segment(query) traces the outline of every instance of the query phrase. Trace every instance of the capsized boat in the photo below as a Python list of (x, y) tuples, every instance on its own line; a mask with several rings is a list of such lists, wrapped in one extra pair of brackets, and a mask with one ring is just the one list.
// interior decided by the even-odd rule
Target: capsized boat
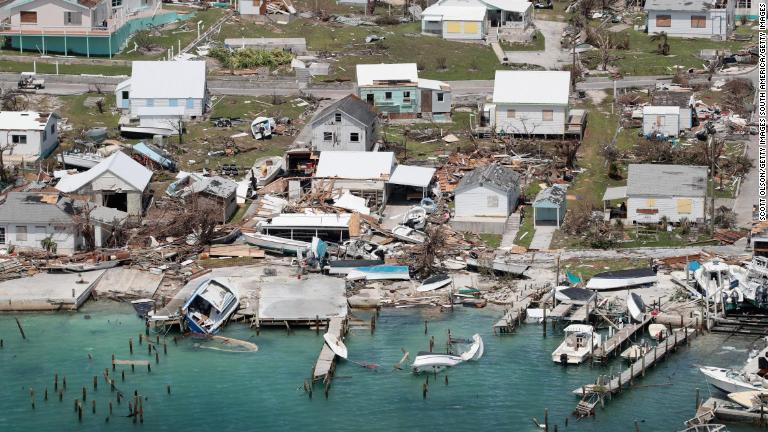
[[(467, 350), (460, 355), (430, 352), (419, 352), (414, 360), (412, 367), (413, 372), (417, 374), (423, 372), (438, 372), (448, 367), (454, 366), (466, 361), (475, 361), (480, 359), (484, 352), (484, 344), (479, 334), (476, 334), (472, 336), (471, 344)], [(452, 339), (448, 344), (453, 344), (459, 342), (465, 342), (459, 339)]]
[(634, 344), (619, 354), (622, 358), (631, 362), (634, 362), (638, 360), (653, 349), (647, 344)]
[(699, 369), (707, 378), (709, 384), (727, 393), (734, 393), (746, 391), (758, 391), (765, 390), (764, 384), (765, 380), (755, 375), (748, 375), (731, 369), (705, 366)]
[(565, 364), (580, 364), (591, 356), (592, 351), (600, 346), (601, 340), (600, 334), (596, 333), (591, 325), (581, 324), (571, 324), (564, 329), (565, 335), (565, 339), (560, 345), (552, 354), (552, 360), (557, 363)]
[(640, 295), (636, 293), (632, 292), (627, 297), (627, 304), (628, 312), (631, 318), (636, 322), (642, 322), (645, 314), (646, 307)]
[(251, 126), (251, 131), (254, 138), (258, 140), (270, 138), (274, 129), (276, 125), (274, 118), (268, 117), (258, 117), (252, 121)]
[(303, 253), (311, 249), (311, 243), (303, 241), (295, 240), (259, 233), (242, 233), (245, 242), (266, 249), (283, 253), (290, 253), (292, 254)]
[(246, 175), (244, 179), (251, 183), (251, 188), (254, 189), (264, 186), (270, 183), (283, 171), (284, 163), (283, 157), (279, 156), (271, 156), (257, 159), (251, 169)]
[(131, 304), (139, 317), (144, 318), (148, 317), (149, 313), (151, 312), (154, 307), (154, 299), (142, 298), (144, 299), (139, 299), (131, 301)]
[(346, 279), (351, 281), (356, 280), (410, 280), (410, 274), (408, 266), (390, 265), (384, 264), (386, 265), (381, 265), (365, 267), (360, 267), (350, 270), (347, 274)]
[(407, 242), (412, 243), (423, 243), (426, 239), (426, 233), (417, 230), (404, 225), (396, 225), (391, 231), (394, 237)]
[(56, 270), (73, 273), (78, 273), (101, 270), (104, 270), (116, 267), (122, 263), (122, 260), (104, 260), (106, 261), (95, 262), (71, 263), (59, 265), (49, 266), (48, 270), (52, 271), (56, 271)]
[(241, 231), (239, 227), (235, 227), (227, 233), (222, 235), (217, 236), (210, 240), (210, 244), (229, 244), (235, 241), (241, 235)]
[(668, 337), (668, 330), (666, 326), (662, 324), (654, 324), (649, 324), (648, 329), (649, 333), (652, 338), (658, 341), (662, 341)]
[(452, 278), (446, 274), (437, 274), (427, 278), (423, 280), (421, 286), (417, 287), (415, 291), (422, 292), (426, 292), (435, 290), (444, 287), (448, 285), (452, 282)]
[(60, 154), (61, 163), (66, 167), (72, 166), (84, 169), (89, 169), (95, 166), (103, 160), (104, 158), (97, 153), (90, 152), (66, 151)]
[(239, 297), (235, 290), (230, 286), (225, 278), (215, 278), (202, 281), (194, 292), (184, 305), (182, 311), (187, 326), (191, 332), (201, 334), (213, 334), (220, 330), (227, 320), (237, 309), (239, 305)]
[(587, 283), (586, 288), (593, 290), (607, 290), (642, 286), (657, 283), (658, 279), (656, 273), (650, 268), (640, 268), (638, 269), (633, 269), (605, 272), (594, 275)]
[(326, 332), (323, 337), (326, 343), (333, 352), (338, 356), (347, 360), (348, 352), (347, 348), (343, 342), (337, 335), (333, 335)]

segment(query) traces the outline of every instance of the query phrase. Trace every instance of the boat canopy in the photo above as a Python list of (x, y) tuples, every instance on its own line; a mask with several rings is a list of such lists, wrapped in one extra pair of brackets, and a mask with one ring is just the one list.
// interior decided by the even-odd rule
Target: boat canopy
[(228, 298), (232, 295), (222, 284), (214, 279), (210, 281), (208, 285), (199, 295), (218, 311), (221, 312), (226, 303)]
[(564, 329), (564, 332), (569, 333), (592, 333), (594, 330), (592, 326), (591, 325), (581, 324), (571, 324)]

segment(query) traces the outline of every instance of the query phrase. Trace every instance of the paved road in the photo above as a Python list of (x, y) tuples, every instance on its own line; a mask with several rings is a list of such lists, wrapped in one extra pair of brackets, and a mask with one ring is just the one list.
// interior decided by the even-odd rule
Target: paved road
[(742, 227), (750, 227), (752, 219), (752, 207), (757, 204), (758, 192), (758, 174), (757, 170), (758, 154), (758, 135), (751, 135), (748, 144), (747, 154), (753, 159), (753, 169), (746, 175), (742, 179), (739, 192), (734, 204), (733, 209), (737, 217), (737, 224)]

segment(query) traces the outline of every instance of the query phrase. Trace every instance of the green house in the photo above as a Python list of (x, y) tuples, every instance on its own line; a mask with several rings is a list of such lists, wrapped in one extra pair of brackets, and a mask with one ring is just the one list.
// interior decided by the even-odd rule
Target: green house
[(541, 226), (553, 226), (560, 227), (565, 217), (567, 203), (566, 194), (566, 187), (562, 185), (555, 185), (539, 192), (536, 197), (533, 204), (534, 219), (534, 227)]

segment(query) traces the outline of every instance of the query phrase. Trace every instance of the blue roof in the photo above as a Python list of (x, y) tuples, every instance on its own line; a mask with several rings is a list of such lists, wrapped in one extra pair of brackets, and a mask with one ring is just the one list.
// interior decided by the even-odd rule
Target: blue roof
[(534, 201), (533, 206), (539, 208), (558, 208), (566, 201), (566, 187), (562, 185), (554, 185), (551, 187), (543, 190), (538, 193)]

